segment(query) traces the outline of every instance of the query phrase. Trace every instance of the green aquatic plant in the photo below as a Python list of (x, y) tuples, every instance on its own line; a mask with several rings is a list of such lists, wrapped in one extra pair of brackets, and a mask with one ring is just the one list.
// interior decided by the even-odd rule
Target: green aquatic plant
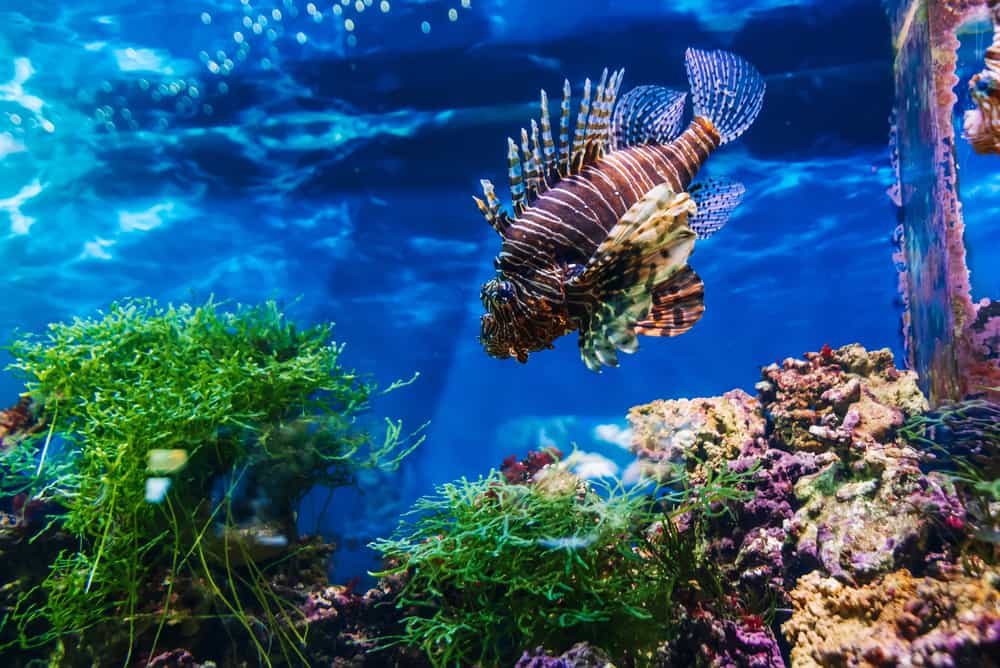
[[(900, 434), (913, 445), (935, 453), (944, 467), (952, 469), (950, 476), (962, 494), (972, 542), (968, 551), (980, 553), (995, 564), (1000, 557), (1000, 432), (1000, 404), (978, 397), (943, 404), (932, 411), (911, 417), (900, 430)], [(988, 546), (984, 551), (982, 543)]]
[[(211, 301), (201, 306), (158, 306), (152, 299), (115, 303), (99, 317), (52, 324), (44, 336), (25, 335), (11, 345), (12, 369), (19, 372), (46, 428), (1, 457), (2, 491), (59, 507), (49, 521), (77, 539), (79, 550), (60, 554), (43, 582), (21, 597), (16, 608), (0, 625), (14, 625), (21, 647), (49, 645), (112, 619), (127, 622), (129, 656), (138, 633), (154, 629), (157, 638), (169, 616), (174, 583), (185, 576), (199, 581), (221, 615), (235, 619), (246, 629), (264, 663), (271, 664), (256, 627), (262, 624), (279, 636), (280, 650), (287, 655), (298, 651), (290, 616), (270, 590), (250, 533), (237, 513), (242, 482), (252, 477), (256, 496), (272, 506), (271, 520), (288, 525), (297, 502), (313, 485), (348, 485), (359, 466), (394, 468), (423, 438), (403, 433), (401, 424), (387, 421), (385, 437), (377, 441), (356, 422), (379, 390), (340, 363), (342, 347), (331, 341), (331, 324), (298, 329), (273, 303), (224, 311)], [(181, 452), (181, 466), (162, 475), (149, 468), (156, 452)], [(147, 498), (147, 479), (170, 485), (165, 498)], [(153, 605), (145, 598), (151, 582), (170, 584)], [(249, 619), (247, 595), (265, 619)]]
[[(562, 472), (528, 485), (510, 483), (496, 471), (478, 481), (461, 480), (438, 487), (434, 495), (420, 499), (392, 538), (377, 540), (370, 545), (383, 556), (388, 567), (375, 575), (400, 578), (403, 583), (397, 606), (405, 611), (403, 634), (383, 641), (388, 646), (398, 643), (422, 648), (435, 666), (512, 664), (523, 649), (540, 645), (559, 652), (584, 639), (635, 664), (644, 664), (657, 644), (667, 640), (678, 621), (677, 595), (681, 590), (706, 589), (716, 596), (723, 594), (714, 568), (707, 558), (701, 532), (696, 529), (710, 515), (724, 512), (727, 502), (746, 495), (738, 488), (742, 475), (727, 471), (702, 490), (679, 484), (654, 490), (588, 483)], [(695, 528), (680, 530), (677, 526), (693, 524)]]

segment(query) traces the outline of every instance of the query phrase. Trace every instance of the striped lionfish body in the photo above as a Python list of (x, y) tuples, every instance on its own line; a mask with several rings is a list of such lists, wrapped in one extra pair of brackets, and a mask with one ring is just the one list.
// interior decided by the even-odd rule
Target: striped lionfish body
[(572, 142), (569, 137), (570, 85), (564, 84), (556, 148), (546, 93), (541, 91), (541, 120), (521, 132), (520, 152), (514, 139), (507, 140), (514, 218), (501, 208), (491, 182), (482, 181), (486, 200), (476, 199), (478, 207), (504, 241), (495, 263), (498, 275), (482, 286), (483, 315), (480, 340), (489, 355), (526, 361), (529, 353), (552, 347), (553, 340), (579, 329), (581, 356), (590, 369), (617, 365), (617, 351), (634, 352), (638, 346), (636, 335), (675, 336), (691, 328), (704, 311), (702, 282), (687, 263), (696, 238), (706, 238), (722, 227), (743, 196), (743, 185), (722, 179), (693, 184), (697, 172), (715, 149), (743, 133), (758, 115), (765, 87), (756, 69), (732, 53), (687, 50), (686, 63), (694, 101), (694, 119), (681, 131), (686, 94), (657, 86), (639, 86), (618, 99), (623, 72), (603, 73), (592, 98), (590, 79), (586, 81)]
[(985, 52), (983, 70), (971, 77), (969, 84), (970, 95), (976, 108), (964, 112), (963, 125), (964, 133), (976, 152), (982, 154), (1000, 154), (1000, 0), (988, 0), (987, 4), (990, 12), (994, 29), (992, 45)]

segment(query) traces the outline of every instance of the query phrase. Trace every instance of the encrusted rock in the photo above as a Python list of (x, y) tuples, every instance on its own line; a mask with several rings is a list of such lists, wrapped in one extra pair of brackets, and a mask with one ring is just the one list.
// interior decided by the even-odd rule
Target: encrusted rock
[(672, 465), (677, 465), (687, 470), (694, 483), (704, 479), (706, 469), (716, 469), (737, 458), (746, 445), (764, 434), (765, 423), (758, 401), (741, 390), (732, 390), (721, 397), (667, 400), (661, 400), (632, 408), (628, 416), (633, 433), (632, 451), (640, 458), (640, 470), (644, 476), (656, 478), (670, 477)]
[(997, 588), (999, 574), (994, 570), (978, 575), (953, 574), (935, 578), (916, 578), (904, 569), (886, 575), (867, 585), (854, 587), (816, 572), (803, 576), (790, 594), (793, 607), (792, 617), (781, 628), (791, 645), (792, 664), (798, 668), (816, 668), (828, 666), (957, 666), (996, 667), (1000, 656), (1000, 592)]

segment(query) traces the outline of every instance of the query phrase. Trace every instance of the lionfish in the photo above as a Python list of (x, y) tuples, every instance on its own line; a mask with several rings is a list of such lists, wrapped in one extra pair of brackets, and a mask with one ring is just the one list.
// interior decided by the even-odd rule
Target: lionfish
[(514, 217), (502, 209), (491, 181), (481, 181), (486, 200), (474, 198), (483, 215), (502, 239), (502, 248), (494, 263), (497, 275), (482, 286), (481, 343), (489, 356), (527, 361), (529, 353), (552, 348), (554, 340), (577, 329), (582, 360), (593, 371), (618, 364), (617, 351), (632, 353), (638, 349), (637, 336), (676, 336), (689, 330), (704, 313), (704, 283), (687, 263), (696, 239), (709, 237), (724, 225), (746, 191), (741, 184), (722, 179), (691, 182), (712, 151), (744, 134), (758, 115), (766, 86), (756, 68), (729, 52), (687, 49), (685, 59), (694, 108), (693, 120), (681, 132), (686, 94), (660, 86), (640, 85), (617, 100), (624, 70), (602, 74), (592, 98), (591, 79), (586, 79), (572, 143), (569, 137), (571, 87), (564, 81), (559, 127), (559, 147), (555, 146), (546, 92), (541, 90), (540, 120), (521, 130), (520, 145), (508, 138), (508, 162)]
[(994, 28), (994, 35), (992, 43), (985, 53), (983, 70), (970, 78), (969, 91), (975, 108), (965, 112), (963, 120), (964, 134), (976, 152), (981, 154), (1000, 153), (1000, 0), (988, 0), (987, 4), (990, 12)]

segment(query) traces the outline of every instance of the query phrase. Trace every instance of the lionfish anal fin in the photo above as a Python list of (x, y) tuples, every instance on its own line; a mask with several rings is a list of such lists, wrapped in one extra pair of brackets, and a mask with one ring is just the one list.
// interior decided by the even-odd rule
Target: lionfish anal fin
[(582, 272), (566, 286), (573, 302), (587, 304), (587, 313), (581, 318), (579, 343), (583, 360), (590, 369), (598, 371), (602, 365), (617, 366), (617, 351), (632, 353), (637, 349), (636, 324), (648, 319), (657, 287), (666, 283), (672, 276), (685, 269), (695, 241), (695, 235), (687, 221), (697, 210), (688, 193), (674, 193), (666, 183), (652, 189), (626, 212), (597, 249)]
[(685, 266), (662, 283), (655, 286), (653, 290), (651, 308), (645, 318), (636, 323), (635, 333), (641, 335), (671, 337), (685, 333), (698, 321), (704, 312), (704, 283), (690, 266)]
[[(606, 68), (593, 93), (590, 79), (586, 80), (572, 141), (570, 135), (571, 88), (568, 80), (564, 81), (562, 102), (560, 106), (558, 146), (554, 138), (547, 93), (542, 89), (540, 99), (540, 120), (532, 119), (529, 124), (530, 130), (521, 128), (519, 142), (508, 137), (507, 150), (508, 172), (514, 217), (518, 216), (536, 199), (566, 176), (577, 174), (586, 166), (593, 163), (612, 148), (611, 116), (625, 70), (618, 70), (609, 76)], [(502, 235), (510, 223), (509, 217), (500, 207), (492, 183), (483, 179), (482, 183), (485, 199), (474, 198), (480, 211), (493, 228)]]

